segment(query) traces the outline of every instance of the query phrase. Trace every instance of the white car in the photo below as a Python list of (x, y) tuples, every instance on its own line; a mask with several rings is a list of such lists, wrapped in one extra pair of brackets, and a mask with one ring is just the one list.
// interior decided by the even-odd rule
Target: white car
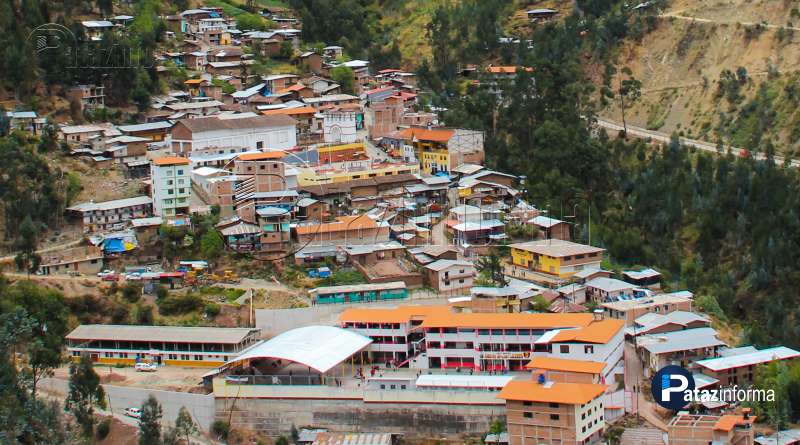
[(136, 407), (129, 407), (124, 410), (125, 415), (133, 418), (140, 419), (142, 414), (141, 409)]
[(153, 372), (157, 371), (157, 365), (153, 363), (136, 363), (135, 366), (135, 370), (141, 372)]
[(142, 277), (140, 273), (133, 273), (125, 275), (125, 279), (129, 281), (141, 281), (142, 279)]
[(116, 273), (114, 270), (104, 270), (102, 271), (97, 273), (97, 276), (101, 278), (106, 277), (104, 276), (112, 275)]

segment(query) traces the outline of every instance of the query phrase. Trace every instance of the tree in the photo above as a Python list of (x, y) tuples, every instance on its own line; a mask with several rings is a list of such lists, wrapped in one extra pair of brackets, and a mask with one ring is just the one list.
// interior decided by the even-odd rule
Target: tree
[(206, 232), (201, 239), (200, 245), (202, 254), (206, 260), (213, 264), (219, 258), (223, 251), (224, 247), (224, 242), (218, 231), (213, 229)]
[(59, 291), (39, 286), (29, 281), (23, 281), (7, 288), (2, 296), (8, 301), (25, 310), (31, 322), (31, 334), (24, 346), (28, 356), (26, 366), (21, 367), (22, 374), (29, 382), (31, 389), (31, 398), (36, 399), (37, 387), (41, 378), (49, 376), (54, 368), (58, 367), (61, 363), (61, 353), (65, 342), (64, 338), (68, 331), (68, 309), (63, 296)]
[(641, 82), (633, 77), (630, 68), (626, 67), (622, 69), (622, 74), (629, 77), (625, 79), (620, 78), (620, 84), (618, 94), (620, 101), (623, 125), (623, 130), (627, 135), (627, 128), (625, 115), (626, 105), (626, 98), (629, 105), (638, 100), (641, 96)]
[(353, 71), (350, 67), (344, 66), (337, 66), (330, 71), (331, 78), (338, 84), (340, 85), (343, 93), (348, 94), (354, 94), (354, 75)]
[(113, 0), (97, 0), (97, 6), (103, 16), (108, 17), (113, 14)]
[(16, 244), (18, 252), (15, 258), (16, 265), (19, 270), (24, 270), (29, 274), (37, 270), (41, 262), (41, 258), (36, 252), (38, 241), (39, 231), (29, 214), (23, 221), (19, 229), (20, 236)]
[(94, 407), (106, 408), (105, 393), (100, 383), (100, 378), (94, 370), (92, 361), (88, 354), (83, 354), (78, 363), (72, 363), (70, 367), (69, 391), (64, 408), (72, 413), (81, 428), (82, 434), (87, 439), (92, 437), (94, 424)]
[(284, 436), (282, 435), (277, 438), (274, 443), (276, 445), (289, 445), (289, 441), (286, 436)]
[(537, 295), (532, 299), (532, 303), (531, 305), (533, 310), (537, 312), (548, 312), (550, 304), (542, 295)]
[(150, 91), (151, 85), (151, 80), (145, 69), (139, 68), (130, 91), (129, 98), (137, 104), (137, 109), (141, 112), (146, 111), (150, 105), (151, 95)]
[(0, 104), (0, 137), (4, 137), (10, 133), (10, 119), (7, 115), (4, 107)]
[(54, 152), (58, 147), (58, 130), (51, 120), (48, 118), (42, 129), (42, 133), (38, 147), (38, 151), (43, 153)]
[(162, 410), (161, 406), (155, 397), (151, 394), (141, 408), (141, 417), (139, 421), (139, 445), (160, 445), (161, 437), (161, 426)]
[(198, 430), (191, 416), (191, 415), (186, 407), (181, 407), (178, 416), (176, 420), (175, 425), (176, 434), (185, 438), (187, 445), (190, 443), (190, 437), (192, 434), (196, 434)]
[(477, 266), (480, 271), (486, 271), (490, 278), (497, 286), (504, 287), (507, 283), (503, 270), (503, 267), (501, 259), (496, 249), (492, 248), (488, 255), (480, 257), (477, 263)]

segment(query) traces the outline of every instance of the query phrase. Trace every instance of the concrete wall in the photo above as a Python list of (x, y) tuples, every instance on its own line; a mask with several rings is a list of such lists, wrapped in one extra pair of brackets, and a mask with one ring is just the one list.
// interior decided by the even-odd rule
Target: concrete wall
[(230, 414), (233, 426), (242, 425), (271, 435), (286, 434), (292, 425), (321, 427), (336, 431), (403, 432), (407, 436), (436, 436), (459, 434), (485, 434), (494, 418), (505, 416), (505, 406), (432, 405), (385, 403), (364, 403), (359, 400), (297, 400), (251, 399), (217, 399), (217, 417), (226, 420)]
[[(162, 425), (174, 424), (180, 409), (184, 406), (188, 409), (200, 429), (207, 432), (214, 420), (215, 410), (214, 395), (197, 394), (140, 388), (103, 385), (107, 395), (108, 409), (115, 414), (122, 414), (125, 408), (132, 407), (141, 407), (150, 394), (154, 395), (161, 405), (163, 410)], [(58, 397), (66, 398), (68, 391), (68, 381), (51, 378), (41, 381), (41, 390)]]

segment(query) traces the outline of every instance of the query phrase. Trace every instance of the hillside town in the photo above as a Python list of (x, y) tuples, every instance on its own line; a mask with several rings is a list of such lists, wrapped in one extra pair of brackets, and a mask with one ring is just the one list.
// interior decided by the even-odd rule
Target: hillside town
[[(347, 57), (355, 48), (304, 40), (302, 16), (288, 7), (259, 7), (256, 15), (275, 27), (250, 30), (215, 1), (163, 16), (163, 40), (154, 55), (156, 76), (168, 87), (124, 121), (111, 115), (105, 82), (72, 85), (64, 92), (73, 115), (58, 118), (21, 103), (6, 107), (4, 123), (12, 137), (51, 139), (61, 153), (47, 161), (80, 177), (83, 189), (62, 207), (45, 210), (60, 221), (59, 231), (37, 232), (35, 243), (20, 243), (1, 260), (3, 288), (34, 285), (60, 292), (70, 301), (56, 360), (33, 374), (33, 396), (66, 404), (82, 429), (74, 393), (80, 371), (94, 376), (102, 395), (88, 405), (89, 432), (105, 423), (106, 443), (291, 443), (308, 445), (462, 443), (506, 445), (635, 444), (800, 444), (800, 431), (792, 422), (774, 422), (780, 409), (754, 401), (703, 397), (671, 405), (670, 392), (765, 391), (779, 372), (800, 360), (800, 352), (784, 342), (748, 341), (709, 298), (656, 264), (609, 254), (609, 235), (593, 224), (592, 204), (566, 203), (560, 195), (537, 200), (530, 190), (558, 177), (528, 177), (503, 168), (493, 155), (497, 142), (486, 130), (447, 125), (416, 70)], [(468, 84), (484, 87), (492, 101), (512, 101), (510, 83), (537, 70), (526, 65), (462, 64), (457, 76)], [(98, 42), (132, 30), (136, 15), (114, 15), (81, 21), (84, 36)], [(567, 19), (564, 11), (535, 4), (522, 14), (523, 25), (534, 28)], [(629, 10), (643, 14), (657, 2), (644, 2)], [(144, 442), (150, 423), (159, 426), (152, 442)], [(25, 221), (15, 229), (27, 240)], [(702, 259), (682, 268), (702, 269)], [(671, 379), (687, 382), (676, 390)]]

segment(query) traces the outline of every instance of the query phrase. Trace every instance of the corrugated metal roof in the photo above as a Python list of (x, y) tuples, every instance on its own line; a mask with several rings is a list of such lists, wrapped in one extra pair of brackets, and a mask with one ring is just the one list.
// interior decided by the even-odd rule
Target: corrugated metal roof
[(112, 325), (80, 325), (65, 337), (71, 340), (102, 340), (172, 342), (237, 344), (241, 342), (252, 332), (258, 332), (258, 329), (250, 328), (230, 328), (196, 327), (154, 326)]

